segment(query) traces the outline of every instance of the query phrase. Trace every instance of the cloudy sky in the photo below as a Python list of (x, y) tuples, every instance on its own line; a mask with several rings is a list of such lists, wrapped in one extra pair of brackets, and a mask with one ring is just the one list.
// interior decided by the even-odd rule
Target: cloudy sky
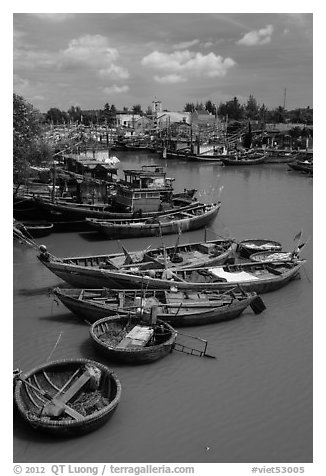
[(102, 13), (13, 13), (13, 56), (14, 92), (21, 95), (44, 113), (52, 106), (66, 111), (71, 105), (78, 105), (83, 109), (102, 108), (107, 101), (119, 108), (140, 104), (145, 111), (155, 98), (162, 101), (163, 108), (171, 110), (182, 110), (187, 102), (204, 102), (209, 99), (218, 104), (237, 96), (242, 104), (252, 93), (258, 102), (272, 108), (283, 105), (285, 88), (287, 109), (299, 107), (313, 106), (313, 15), (309, 13)]

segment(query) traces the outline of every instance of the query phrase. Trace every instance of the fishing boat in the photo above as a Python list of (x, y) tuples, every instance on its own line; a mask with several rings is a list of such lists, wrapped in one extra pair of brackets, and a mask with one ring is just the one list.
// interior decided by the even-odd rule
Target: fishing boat
[(66, 359), (49, 362), (24, 373), (16, 374), (14, 380), (14, 400), (19, 413), (34, 429), (46, 431), (58, 436), (75, 436), (95, 430), (106, 422), (116, 409), (121, 397), (121, 385), (115, 374), (103, 364), (87, 359)]
[(221, 158), (225, 158), (229, 155), (221, 153), (220, 154), (216, 153), (208, 154), (202, 153), (204, 154), (198, 154), (194, 153), (189, 150), (177, 150), (175, 151), (169, 150), (165, 152), (163, 150), (163, 158), (175, 160), (175, 159), (179, 160), (194, 161), (217, 163), (221, 164)]
[(309, 175), (313, 175), (313, 162), (308, 160), (302, 161), (298, 160), (288, 164), (290, 168), (296, 171), (302, 172), (307, 174)]
[[(181, 290), (188, 291), (218, 290), (224, 292), (239, 286), (245, 291), (261, 294), (279, 289), (299, 275), (300, 269), (306, 260), (296, 260), (289, 262), (278, 261), (265, 263), (252, 262), (230, 265), (198, 268), (157, 270), (136, 271), (130, 270), (105, 270), (105, 287), (125, 289), (129, 288), (150, 289), (169, 289), (176, 286)], [(91, 278), (93, 274), (90, 268), (88, 272), (75, 270), (71, 280), (77, 287), (82, 287), (82, 283), (86, 281), (85, 277), (89, 278), (89, 283), (94, 282)]]
[(254, 253), (262, 252), (266, 251), (270, 252), (275, 251), (280, 251), (282, 248), (282, 244), (276, 241), (264, 239), (248, 239), (242, 241), (238, 243), (237, 251), (241, 257), (246, 259), (250, 257)]
[(17, 229), (21, 231), (24, 235), (28, 237), (39, 238), (46, 236), (52, 233), (54, 227), (53, 223), (45, 221), (24, 221), (22, 222), (15, 222), (14, 224)]
[(226, 166), (240, 166), (259, 165), (264, 163), (266, 159), (266, 155), (264, 152), (263, 154), (257, 153), (240, 153), (242, 154), (238, 154), (230, 155), (226, 157), (221, 157), (221, 162)]
[(214, 291), (190, 292), (181, 291), (176, 287), (169, 290), (141, 290), (137, 289), (115, 290), (105, 288), (99, 289), (64, 289), (56, 287), (53, 291), (53, 295), (61, 301), (63, 305), (78, 317), (91, 323), (105, 317), (117, 314), (132, 315), (143, 315), (150, 311), (153, 306), (157, 306), (157, 318), (177, 327), (204, 325), (233, 319), (241, 315), (246, 308), (250, 306), (257, 315), (264, 310), (265, 306), (260, 297), (255, 293), (245, 293), (235, 289), (224, 294)]
[(202, 266), (221, 264), (232, 261), (236, 246), (232, 239), (228, 240), (223, 240), (210, 241), (177, 245), (171, 247), (159, 248), (151, 250), (147, 248), (146, 250), (134, 252), (128, 252), (122, 244), (125, 253), (120, 253), (105, 255), (82, 256), (59, 258), (49, 253), (44, 244), (39, 247), (40, 253), (37, 258), (53, 273), (68, 283), (78, 287), (91, 287), (96, 288), (105, 287), (107, 283), (106, 275), (108, 271), (113, 269), (117, 270), (121, 269), (134, 271), (140, 269), (201, 267)]
[(176, 212), (147, 219), (113, 220), (106, 220), (87, 218), (86, 220), (92, 228), (109, 239), (113, 239), (127, 237), (131, 238), (149, 236), (155, 236), (175, 233), (189, 231), (205, 227), (215, 219), (219, 210), (221, 203), (220, 202), (211, 205), (199, 203), (185, 210)]
[(155, 323), (151, 323), (151, 319), (147, 320), (141, 319), (139, 317), (130, 315), (114, 315), (116, 316), (106, 317), (95, 322), (90, 329), (90, 336), (97, 349), (106, 357), (111, 360), (129, 364), (139, 364), (150, 363), (165, 357), (173, 350), (177, 335), (176, 331), (168, 324), (155, 319)]

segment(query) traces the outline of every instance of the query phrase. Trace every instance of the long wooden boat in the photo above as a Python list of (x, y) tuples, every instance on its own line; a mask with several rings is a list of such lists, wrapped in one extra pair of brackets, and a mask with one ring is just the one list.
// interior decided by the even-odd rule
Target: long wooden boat
[[(104, 219), (131, 219), (134, 217), (134, 213), (130, 212), (116, 211), (111, 205), (105, 204), (96, 204), (98, 205), (71, 203), (73, 202), (56, 201), (53, 203), (48, 199), (38, 197), (34, 197), (35, 203), (40, 210), (42, 212), (53, 221), (83, 221), (87, 218)], [(141, 217), (153, 217), (171, 213), (178, 210), (182, 211), (191, 208), (194, 204), (190, 201), (189, 197), (183, 199), (178, 196), (170, 206), (162, 210), (150, 212), (143, 212)]]
[(237, 245), (231, 240), (216, 240), (204, 242), (190, 243), (165, 248), (165, 252), (160, 248), (151, 250), (147, 249), (142, 251), (120, 253), (105, 255), (82, 256), (59, 258), (54, 256), (49, 253), (44, 245), (40, 245), (40, 253), (37, 258), (51, 271), (56, 275), (65, 281), (77, 287), (94, 287), (96, 288), (105, 287), (107, 283), (106, 276), (107, 271), (111, 269), (121, 269), (130, 270), (162, 268), (178, 268), (199, 267), (211, 265), (223, 264), (233, 260), (233, 256)]
[(298, 275), (301, 267), (306, 261), (301, 259), (290, 262), (257, 263), (253, 262), (222, 266), (180, 269), (151, 269), (144, 271), (138, 269), (118, 270), (92, 268), (88, 266), (69, 265), (69, 263), (53, 257), (45, 250), (38, 257), (46, 267), (63, 280), (76, 287), (85, 288), (95, 288), (108, 287), (114, 289), (138, 288), (143, 289), (149, 288), (168, 289), (176, 284), (180, 290), (214, 290), (227, 291), (239, 285), (246, 291), (259, 293), (268, 292), (282, 287)]
[(25, 221), (21, 222), (16, 222), (15, 225), (25, 236), (29, 237), (38, 238), (42, 237), (47, 236), (52, 233), (54, 227), (53, 223), (45, 221)]
[(296, 171), (303, 172), (310, 175), (313, 175), (313, 163), (310, 161), (301, 161), (297, 160), (299, 161), (292, 162), (288, 164), (290, 168)]
[(24, 373), (15, 376), (15, 382), (14, 399), (20, 415), (36, 430), (43, 430), (59, 436), (76, 436), (96, 429), (106, 422), (116, 409), (121, 397), (121, 384), (115, 374), (103, 364), (87, 359), (67, 359), (49, 362)]
[(185, 151), (179, 150), (181, 151), (167, 151), (164, 158), (169, 159), (173, 159), (189, 161), (203, 161), (208, 162), (221, 163), (221, 158), (224, 158), (228, 156), (224, 154), (198, 154), (192, 153), (189, 151)]
[(282, 248), (282, 244), (278, 242), (273, 240), (261, 239), (248, 239), (242, 241), (238, 243), (237, 251), (241, 257), (246, 259), (250, 257), (254, 253), (262, 252), (266, 251), (270, 252), (275, 251), (280, 251)]
[(90, 336), (96, 348), (108, 359), (124, 363), (133, 364), (138, 364), (151, 363), (167, 356), (173, 349), (177, 337), (177, 333), (168, 323), (157, 320), (155, 325), (136, 316), (116, 315), (117, 316), (106, 317), (95, 322), (90, 329)]
[(222, 165), (231, 166), (240, 166), (259, 165), (264, 163), (266, 159), (266, 155), (257, 153), (258, 154), (244, 154), (225, 157), (221, 157), (220, 161), (224, 164)]
[(179, 291), (178, 289), (164, 290), (113, 290), (105, 288), (99, 289), (70, 289), (55, 288), (52, 293), (73, 313), (80, 318), (92, 323), (102, 318), (117, 314), (127, 314), (140, 315), (148, 313), (153, 306), (157, 306), (157, 318), (176, 327), (204, 325), (233, 319), (241, 315), (247, 307), (251, 306), (255, 313), (259, 313), (266, 308), (260, 297), (255, 293), (246, 293), (235, 290), (229, 293), (223, 294), (216, 291), (190, 292)]
[(180, 211), (148, 219), (114, 220), (100, 220), (89, 218), (86, 219), (90, 226), (108, 239), (113, 239), (127, 237), (134, 237), (155, 236), (189, 231), (205, 227), (215, 219), (221, 205), (219, 201), (217, 204), (208, 205), (199, 203), (188, 210)]

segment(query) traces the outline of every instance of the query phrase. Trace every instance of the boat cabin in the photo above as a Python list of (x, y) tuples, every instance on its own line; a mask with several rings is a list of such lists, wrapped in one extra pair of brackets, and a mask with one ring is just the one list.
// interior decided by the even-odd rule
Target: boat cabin
[(169, 201), (173, 193), (173, 186), (172, 184), (174, 179), (166, 177), (163, 167), (154, 165), (142, 166), (141, 170), (124, 170), (124, 180), (119, 183), (117, 188), (116, 201), (119, 205), (129, 207), (132, 212), (140, 211), (144, 212), (153, 211), (159, 211), (163, 201)]

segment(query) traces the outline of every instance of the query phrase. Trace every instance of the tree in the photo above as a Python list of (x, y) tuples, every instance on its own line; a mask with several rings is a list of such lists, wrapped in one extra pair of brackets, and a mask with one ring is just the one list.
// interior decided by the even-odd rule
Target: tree
[(216, 105), (211, 102), (213, 101), (209, 100), (205, 103), (205, 109), (210, 113), (214, 115), (216, 114)]
[(140, 104), (137, 104), (132, 107), (133, 114), (142, 116), (143, 114), (142, 108)]
[(226, 119), (226, 118), (238, 121), (242, 119), (244, 114), (244, 109), (242, 105), (241, 106), (236, 96), (233, 99), (225, 103), (221, 103), (218, 110), (218, 114)]
[(49, 109), (45, 116), (46, 122), (50, 122), (54, 124), (62, 124), (66, 122), (68, 122), (68, 114), (65, 112), (53, 107)]
[(13, 167), (14, 181), (18, 186), (26, 181), (29, 176), (30, 165), (38, 165), (42, 162), (48, 160), (51, 156), (51, 149), (44, 140), (42, 136), (40, 117), (40, 113), (21, 96), (14, 94), (13, 97)]
[(259, 115), (259, 110), (257, 102), (253, 95), (250, 95), (246, 105), (245, 108), (245, 114), (248, 119), (254, 120), (258, 119)]
[(186, 103), (186, 104), (184, 108), (184, 112), (193, 112), (195, 111), (195, 107), (193, 103)]

